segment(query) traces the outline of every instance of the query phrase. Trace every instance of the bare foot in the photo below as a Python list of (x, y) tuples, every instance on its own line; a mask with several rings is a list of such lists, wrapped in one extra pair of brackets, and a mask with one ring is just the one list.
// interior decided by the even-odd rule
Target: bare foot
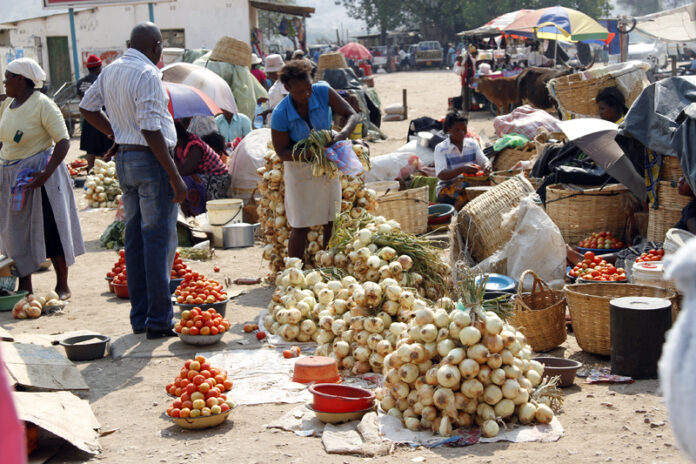
[(62, 300), (67, 300), (71, 298), (71, 292), (69, 288), (67, 287), (63, 288), (55, 287), (55, 292), (59, 295), (59, 299)]

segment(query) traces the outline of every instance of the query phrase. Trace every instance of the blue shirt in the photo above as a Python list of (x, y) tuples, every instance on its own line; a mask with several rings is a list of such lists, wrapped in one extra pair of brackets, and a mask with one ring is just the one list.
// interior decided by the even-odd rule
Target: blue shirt
[(241, 113), (237, 113), (232, 116), (230, 124), (222, 113), (215, 118), (215, 122), (218, 132), (225, 137), (226, 142), (233, 142), (238, 137), (245, 137), (252, 130), (251, 121), (247, 116)]
[(295, 143), (308, 137), (312, 129), (317, 130), (330, 130), (332, 126), (331, 111), (329, 104), (329, 85), (323, 81), (312, 85), (312, 94), (309, 100), (309, 119), (311, 126), (299, 115), (292, 102), (290, 95), (286, 96), (273, 111), (271, 123), (271, 129), (282, 132), (287, 132), (291, 140)]

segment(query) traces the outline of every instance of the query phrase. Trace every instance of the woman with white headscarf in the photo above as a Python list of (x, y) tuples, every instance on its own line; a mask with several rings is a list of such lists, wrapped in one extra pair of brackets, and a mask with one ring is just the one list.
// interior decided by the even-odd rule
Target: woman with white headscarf
[(4, 82), (7, 98), (0, 107), (0, 249), (14, 261), (20, 277), (18, 290), (33, 291), (31, 276), (48, 257), (53, 263), (57, 278), (56, 291), (61, 299), (68, 299), (71, 293), (68, 284), (68, 266), (74, 263), (75, 257), (85, 252), (70, 179), (64, 161), (69, 148), (69, 135), (59, 108), (50, 98), (41, 93), (46, 74), (33, 59), (21, 58), (7, 64)]

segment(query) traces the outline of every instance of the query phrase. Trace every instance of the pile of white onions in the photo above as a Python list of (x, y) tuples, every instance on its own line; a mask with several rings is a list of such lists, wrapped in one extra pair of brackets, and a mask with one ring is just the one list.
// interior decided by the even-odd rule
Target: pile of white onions
[[(393, 351), (402, 333), (406, 331), (408, 318), (427, 307), (427, 303), (411, 291), (403, 288), (392, 278), (385, 278), (378, 283), (368, 281), (360, 284), (352, 275), (336, 280), (324, 276), (317, 270), (302, 272), (302, 261), (288, 258), (286, 262), (287, 268), (277, 276), (276, 283), (277, 287), (269, 307), (269, 313), (264, 320), (264, 324), (271, 332), (289, 341), (297, 340), (301, 342), (314, 341), (318, 343), (316, 354), (335, 358), (340, 369), (349, 369), (354, 375), (369, 372), (382, 372), (385, 357)], [(450, 298), (441, 298), (436, 306), (447, 314), (454, 306)]]
[(116, 174), (116, 167), (114, 161), (105, 162), (96, 158), (92, 173), (86, 177), (85, 186), (85, 197), (89, 202), (91, 208), (106, 208), (117, 207), (121, 198), (121, 191)]
[[(415, 289), (418, 295), (433, 300), (446, 295), (451, 281), (451, 271), (449, 265), (440, 259), (438, 254), (430, 250), (422, 250), (429, 254), (427, 259), (420, 258), (414, 253), (412, 257), (407, 254), (399, 254), (394, 247), (377, 245), (381, 241), (395, 244), (400, 240), (419, 240), (414, 237), (401, 231), (399, 223), (394, 220), (387, 220), (381, 216), (364, 216), (356, 220), (361, 221), (361, 227), (356, 229), (351, 233), (349, 228), (342, 226), (336, 234), (343, 234), (343, 244), (334, 247), (327, 251), (318, 251), (313, 260), (322, 267), (334, 267), (342, 269), (360, 282), (383, 282), (387, 279), (393, 279), (399, 286)], [(420, 269), (427, 269), (429, 275), (422, 275)]]
[[(265, 165), (256, 171), (261, 178), (258, 184), (258, 189), (262, 196), (258, 207), (259, 219), (265, 243), (262, 257), (270, 262), (270, 267), (273, 272), (280, 272), (283, 268), (283, 261), (287, 254), (290, 230), (285, 213), (285, 189), (283, 163), (273, 150), (269, 149), (265, 157)], [(375, 210), (377, 205), (375, 191), (365, 188), (364, 183), (361, 178), (345, 176), (341, 176), (342, 192), (341, 211), (357, 215), (361, 215)], [(315, 265), (313, 258), (322, 247), (323, 241), (323, 231), (321, 226), (311, 228), (308, 237), (307, 254), (304, 261), (311, 266)]]
[(551, 398), (543, 395), (545, 388), (537, 389), (542, 381), (543, 365), (531, 359), (532, 351), (523, 335), (492, 312), (484, 312), (479, 308), (463, 310), (458, 308), (450, 312), (436, 308), (421, 308), (414, 313), (413, 317), (395, 345), (395, 351), (384, 357), (384, 386), (377, 394), (382, 409), (390, 415), (400, 418), (409, 430), (430, 430), (444, 436), (452, 435), (454, 429), (480, 425), (484, 437), (496, 436), (505, 422), (549, 424), (554, 417)]

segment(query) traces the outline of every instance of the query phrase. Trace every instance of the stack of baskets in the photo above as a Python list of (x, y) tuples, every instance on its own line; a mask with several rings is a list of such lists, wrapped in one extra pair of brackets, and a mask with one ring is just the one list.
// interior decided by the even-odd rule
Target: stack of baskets
[(511, 169), (518, 161), (528, 161), (537, 155), (536, 147), (533, 141), (522, 147), (509, 147), (502, 150), (496, 154), (493, 163), (493, 171), (502, 171)]
[(591, 353), (607, 356), (611, 354), (610, 314), (610, 301), (615, 298), (631, 296), (666, 298), (672, 302), (672, 314), (674, 319), (678, 310), (677, 296), (675, 291), (657, 287), (616, 283), (567, 284), (564, 289), (575, 335), (578, 344), (582, 350)]
[(209, 58), (212, 61), (220, 61), (229, 63), (234, 65), (250, 67), (252, 58), (252, 51), (250, 45), (245, 42), (226, 36), (224, 36), (218, 40)]
[(400, 225), (403, 231), (414, 234), (421, 234), (427, 232), (427, 226), (429, 199), (429, 188), (426, 186), (387, 194), (377, 197), (378, 204), (376, 214), (386, 218), (396, 220)]
[(678, 179), (682, 176), (682, 171), (678, 158), (673, 156), (663, 156), (659, 182), (656, 189), (657, 197), (657, 205), (652, 205), (649, 209), (648, 227), (647, 240), (660, 242), (664, 241), (666, 232), (676, 224), (681, 219), (681, 211), (689, 203), (689, 198), (678, 194), (677, 183)]
[[(562, 344), (566, 339), (566, 299), (563, 291), (550, 289), (546, 283), (542, 280), (531, 270), (527, 270), (520, 276), (518, 293), (515, 299), (515, 309), (512, 317), (507, 320), (525, 335), (529, 344), (536, 353), (550, 350)], [(522, 294), (522, 288), (525, 278), (529, 274), (533, 276), (534, 280), (531, 292)]]
[(456, 223), (452, 224), (451, 231), (452, 257), (456, 261), (467, 248), (473, 258), (479, 262), (490, 256), (505, 245), (509, 241), (515, 226), (515, 221), (503, 222), (503, 217), (510, 211), (518, 206), (522, 198), (534, 192), (533, 186), (525, 179), (520, 177), (512, 177), (511, 179), (495, 187), (466, 204), (459, 212)]
[(621, 240), (624, 236), (628, 214), (625, 205), (631, 196), (630, 190), (621, 185), (613, 185), (602, 188), (591, 187), (586, 189), (572, 190), (564, 187), (560, 183), (546, 187), (546, 211), (549, 216), (559, 228), (566, 243), (575, 244), (584, 239), (593, 232), (608, 231)]

